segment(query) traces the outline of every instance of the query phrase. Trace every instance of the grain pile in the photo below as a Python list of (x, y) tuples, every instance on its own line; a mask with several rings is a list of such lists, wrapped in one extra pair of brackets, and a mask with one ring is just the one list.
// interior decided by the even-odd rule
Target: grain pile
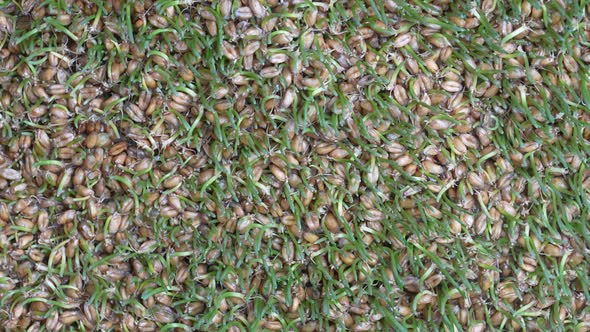
[(17, 331), (64, 330), (164, 331), (205, 330), (381, 331), (590, 330), (589, 253), (590, 24), (586, 2), (546, 1), (342, 1), (318, 2), (300, 0), (140, 1), (0, 1), (0, 322), (4, 328)]

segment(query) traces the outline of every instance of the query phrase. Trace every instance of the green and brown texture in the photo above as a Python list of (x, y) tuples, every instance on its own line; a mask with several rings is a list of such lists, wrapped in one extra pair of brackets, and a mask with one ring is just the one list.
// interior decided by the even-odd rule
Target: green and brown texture
[(0, 322), (3, 329), (19, 331), (157, 331), (207, 330), (212, 331), (459, 331), (513, 330), (590, 331), (589, 287), (590, 107), (590, 5), (583, 1), (425, 1), (369, 0), (317, 2), (303, 0), (139, 1), (0, 1)]

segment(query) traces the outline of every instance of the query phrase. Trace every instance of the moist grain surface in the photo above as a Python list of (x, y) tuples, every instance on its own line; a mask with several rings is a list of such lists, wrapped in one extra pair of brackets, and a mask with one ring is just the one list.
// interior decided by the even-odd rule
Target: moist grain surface
[(584, 1), (484, 0), (479, 1), (364, 0), (317, 2), (302, 0), (139, 1), (26, 0), (0, 2), (0, 325), (10, 331), (499, 331), (589, 331), (590, 83), (590, 5)]

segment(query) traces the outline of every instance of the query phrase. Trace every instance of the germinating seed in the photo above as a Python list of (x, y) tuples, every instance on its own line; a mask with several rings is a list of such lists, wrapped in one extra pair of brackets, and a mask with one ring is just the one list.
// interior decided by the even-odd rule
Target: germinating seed
[(161, 3), (148, 0), (131, 4), (115, 0), (101, 4), (75, 0), (65, 6), (54, 1), (0, 4), (0, 165), (0, 321), (7, 330), (219, 330), (383, 331), (388, 330), (585, 330), (590, 322), (588, 303), (589, 151), (588, 77), (590, 28), (587, 5), (562, 1), (481, 2), (347, 1), (320, 2), (260, 0)]

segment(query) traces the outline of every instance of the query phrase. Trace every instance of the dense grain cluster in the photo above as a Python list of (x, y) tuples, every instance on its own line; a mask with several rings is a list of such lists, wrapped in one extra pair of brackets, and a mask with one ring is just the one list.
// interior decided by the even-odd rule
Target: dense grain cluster
[(302, 0), (138, 1), (0, 1), (0, 322), (6, 330), (103, 330), (126, 331), (186, 330), (383, 331), (590, 330), (589, 287), (590, 109), (590, 6), (584, 2), (550, 1), (349, 1), (310, 2)]

